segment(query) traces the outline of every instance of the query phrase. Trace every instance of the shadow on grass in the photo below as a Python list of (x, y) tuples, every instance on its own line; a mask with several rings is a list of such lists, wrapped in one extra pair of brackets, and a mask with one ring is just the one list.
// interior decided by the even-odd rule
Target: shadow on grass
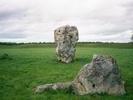
[(91, 62), (91, 57), (87, 57), (83, 58), (77, 58), (73, 61), (76, 62), (80, 62), (87, 63)]
[(14, 59), (11, 57), (6, 53), (5, 53), (1, 55), (0, 56), (0, 60), (6, 60), (4, 59), (10, 60)]

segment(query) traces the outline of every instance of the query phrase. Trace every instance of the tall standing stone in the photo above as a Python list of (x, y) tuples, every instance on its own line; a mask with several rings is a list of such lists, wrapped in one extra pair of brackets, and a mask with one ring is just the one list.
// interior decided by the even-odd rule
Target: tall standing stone
[(76, 48), (75, 50), (76, 42), (77, 42), (79, 38), (78, 37), (78, 31), (76, 27), (75, 26), (71, 26), (67, 25), (65, 26), (64, 26), (57, 28), (54, 32), (54, 37), (56, 45), (57, 45), (56, 50), (57, 59), (62, 62), (67, 63), (71, 62), (72, 61), (73, 61), (75, 54)]

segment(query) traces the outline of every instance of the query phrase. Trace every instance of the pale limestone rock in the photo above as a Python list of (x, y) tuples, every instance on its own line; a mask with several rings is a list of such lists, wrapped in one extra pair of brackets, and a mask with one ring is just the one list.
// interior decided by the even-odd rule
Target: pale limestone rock
[(109, 56), (94, 55), (91, 63), (87, 64), (82, 68), (81, 69), (76, 77), (72, 83), (72, 86), (75, 93), (81, 95), (97, 93), (104, 93), (117, 95), (121, 95), (125, 93), (124, 84), (124, 83), (121, 78), (121, 77), (116, 60)]
[(54, 83), (41, 85), (36, 87), (35, 93), (41, 93), (45, 91), (52, 90), (68, 90), (70, 88), (71, 84), (71, 82), (62, 83), (60, 82), (58, 83)]
[(75, 50), (76, 43), (78, 40), (78, 31), (76, 27), (75, 26), (71, 26), (67, 25), (65, 26), (64, 26), (57, 28), (54, 32), (54, 37), (56, 45), (57, 45), (56, 50), (57, 59), (62, 62), (67, 63), (71, 62), (72, 61), (73, 61), (75, 54), (76, 48)]

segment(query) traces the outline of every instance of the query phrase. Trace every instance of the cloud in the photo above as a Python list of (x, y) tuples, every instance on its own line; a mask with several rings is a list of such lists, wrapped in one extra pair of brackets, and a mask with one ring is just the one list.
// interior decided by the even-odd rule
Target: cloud
[(11, 41), (21, 42), (40, 41), (54, 41), (53, 34), (53, 30), (59, 26), (68, 24), (77, 26), (79, 30), (80, 40), (78, 41), (108, 41), (125, 42), (129, 42), (130, 40), (131, 35), (133, 32), (133, 25), (132, 21), (133, 17), (133, 1), (131, 0), (77, 0), (0, 0), (0, 41), (6, 41), (6, 38)]
[(0, 38), (3, 39), (12, 39), (25, 38), (25, 35), (23, 34), (10, 33), (2, 33), (1, 35), (0, 33)]
[(2, 11), (0, 11), (0, 21), (4, 21), (9, 19), (13, 19), (22, 17), (23, 15), (22, 11), (24, 10), (20, 9), (19, 10), (17, 9), (13, 9), (15, 10)]

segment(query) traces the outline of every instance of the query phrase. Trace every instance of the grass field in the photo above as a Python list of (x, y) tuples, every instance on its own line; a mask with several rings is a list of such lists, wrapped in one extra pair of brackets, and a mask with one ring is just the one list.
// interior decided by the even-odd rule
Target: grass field
[[(30, 45), (22, 44), (24, 45), (0, 45), (0, 58), (1, 56), (0, 63), (0, 100), (133, 100), (133, 44), (110, 44), (112, 45), (106, 44), (107, 45), (101, 44), (100, 45), (94, 44), (84, 44), (83, 47), (80, 43), (77, 47), (75, 61), (69, 64), (65, 64), (61, 63), (56, 60), (55, 51), (55, 47), (48, 45), (43, 45), (42, 43), (40, 47), (38, 44)], [(122, 77), (125, 82), (125, 86), (127, 94), (126, 94), (122, 96), (110, 96), (106, 94), (104, 94), (98, 95), (100, 94), (90, 95), (80, 96), (62, 91), (51, 91), (45, 92), (41, 94), (34, 94), (34, 88), (38, 85), (47, 83), (62, 82), (71, 81), (76, 75), (80, 69), (83, 65), (90, 62), (93, 54), (104, 54), (111, 55), (117, 60), (122, 76)], [(9, 57), (2, 58), (2, 55), (5, 53), (9, 55)]]

